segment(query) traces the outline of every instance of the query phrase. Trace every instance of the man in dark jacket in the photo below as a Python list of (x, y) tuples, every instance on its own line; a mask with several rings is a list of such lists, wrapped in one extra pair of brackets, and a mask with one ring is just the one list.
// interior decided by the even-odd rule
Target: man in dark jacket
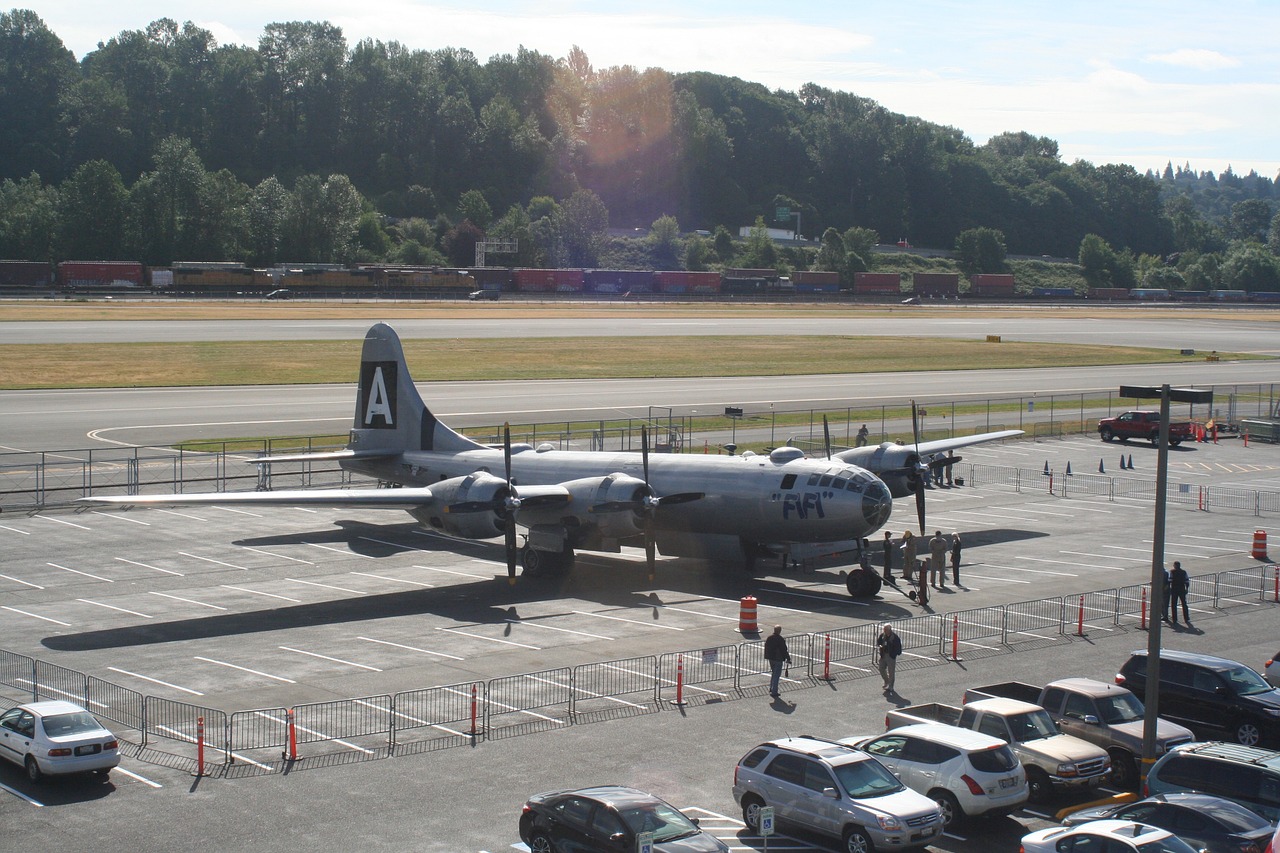
[(1181, 566), (1180, 562), (1175, 561), (1169, 576), (1168, 598), (1169, 618), (1172, 624), (1177, 624), (1177, 606), (1180, 601), (1185, 623), (1191, 626), (1187, 597), (1189, 586), (1189, 575)]
[(901, 638), (892, 630), (892, 625), (887, 623), (882, 626), (882, 633), (876, 641), (879, 670), (884, 684), (883, 692), (887, 694), (894, 691), (896, 668), (896, 658), (902, 654)]
[(765, 640), (763, 654), (765, 659), (770, 665), (771, 673), (769, 695), (775, 698), (779, 697), (779, 684), (782, 674), (784, 664), (790, 664), (791, 660), (786, 642), (782, 635), (782, 625), (775, 625), (772, 634)]

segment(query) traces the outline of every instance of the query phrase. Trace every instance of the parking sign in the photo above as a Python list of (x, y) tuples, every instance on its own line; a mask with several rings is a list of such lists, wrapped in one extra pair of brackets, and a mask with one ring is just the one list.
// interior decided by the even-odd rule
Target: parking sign
[(639, 832), (636, 837), (636, 853), (653, 853), (653, 846), (654, 832)]
[(759, 834), (765, 838), (774, 834), (774, 807), (765, 806), (760, 808), (759, 817)]

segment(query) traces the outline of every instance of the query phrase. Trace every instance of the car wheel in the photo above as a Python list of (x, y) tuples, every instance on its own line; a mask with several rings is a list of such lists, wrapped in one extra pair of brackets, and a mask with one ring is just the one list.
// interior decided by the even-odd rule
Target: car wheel
[(43, 778), (43, 774), (39, 767), (38, 763), (33, 756), (27, 756), (25, 762), (25, 767), (29, 780), (33, 782), (39, 782)]
[(1243, 721), (1235, 724), (1233, 728), (1235, 738), (1238, 743), (1249, 746), (1257, 746), (1261, 739), (1261, 734), (1257, 724), (1249, 721)]
[(1128, 791), (1136, 788), (1138, 780), (1138, 772), (1134, 756), (1126, 751), (1117, 749), (1111, 752), (1112, 767), (1111, 778), (1111, 783), (1118, 788)]
[(545, 833), (537, 832), (530, 837), (529, 848), (532, 853), (555, 853), (555, 848), (550, 839)]
[(845, 830), (843, 841), (843, 849), (849, 853), (871, 853), (875, 849), (873, 843), (864, 830), (858, 827), (851, 827)]
[(742, 812), (743, 820), (747, 828), (754, 833), (758, 833), (759, 829), (759, 825), (760, 809), (764, 807), (763, 801), (754, 796), (745, 796), (742, 801)]
[(944, 827), (950, 827), (963, 819), (964, 813), (957, 800), (950, 792), (942, 790), (935, 790), (928, 795), (938, 806), (941, 812)]
[(1042, 802), (1048, 799), (1052, 792), (1052, 784), (1046, 772), (1038, 767), (1028, 767), (1027, 772), (1027, 778), (1029, 790), (1029, 798), (1034, 801)]
[(1113, 441), (1114, 437), (1113, 432), (1109, 429), (1102, 429), (1100, 432), (1100, 436), (1101, 440), (1108, 443)]
[(1170, 446), (1177, 447), (1181, 443), (1180, 439), (1176, 440), (1172, 438), (1169, 442)]

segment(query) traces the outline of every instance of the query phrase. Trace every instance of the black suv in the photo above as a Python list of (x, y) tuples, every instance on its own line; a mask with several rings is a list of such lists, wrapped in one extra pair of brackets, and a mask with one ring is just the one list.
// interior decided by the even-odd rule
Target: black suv
[(1197, 743), (1178, 746), (1168, 752), (1153, 765), (1146, 780), (1146, 791), (1151, 795), (1188, 791), (1200, 792), (1234, 801), (1270, 821), (1280, 820), (1280, 752), (1225, 743)]
[[(1185, 724), (1204, 739), (1224, 738), (1249, 746), (1274, 744), (1280, 741), (1280, 690), (1272, 687), (1255, 671), (1235, 661), (1201, 654), (1163, 649), (1160, 658), (1159, 716)], [(1143, 650), (1133, 651), (1114, 680), (1142, 697), (1146, 688), (1147, 653)]]

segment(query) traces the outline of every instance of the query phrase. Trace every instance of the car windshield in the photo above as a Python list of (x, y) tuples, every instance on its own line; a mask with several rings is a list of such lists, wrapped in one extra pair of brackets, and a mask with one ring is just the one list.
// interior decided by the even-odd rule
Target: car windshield
[(624, 822), (633, 834), (652, 831), (654, 843), (660, 842), (695, 833), (699, 831), (697, 827), (679, 811), (665, 802), (642, 804), (620, 809), (620, 814)]
[(1131, 693), (1126, 692), (1098, 698), (1097, 705), (1102, 722), (1112, 725), (1140, 720), (1144, 718), (1144, 705)]
[(1250, 668), (1242, 666), (1238, 666), (1224, 672), (1223, 675), (1231, 686), (1232, 690), (1238, 695), (1245, 696), (1267, 692), (1273, 689), (1265, 680)]
[(52, 738), (64, 737), (102, 730), (102, 726), (91, 714), (82, 711), (49, 716), (42, 719), (42, 724), (47, 735)]
[(1141, 853), (1196, 853), (1196, 850), (1178, 837), (1172, 834), (1161, 840), (1138, 844), (1136, 849)]
[(1009, 728), (1014, 739), (1019, 742), (1028, 741), (1055, 736), (1060, 733), (1048, 713), (1042, 709), (1008, 717)]
[(851, 798), (860, 799), (882, 796), (903, 790), (903, 786), (893, 774), (876, 760), (869, 758), (865, 760), (836, 766), (833, 769), (840, 783)]

